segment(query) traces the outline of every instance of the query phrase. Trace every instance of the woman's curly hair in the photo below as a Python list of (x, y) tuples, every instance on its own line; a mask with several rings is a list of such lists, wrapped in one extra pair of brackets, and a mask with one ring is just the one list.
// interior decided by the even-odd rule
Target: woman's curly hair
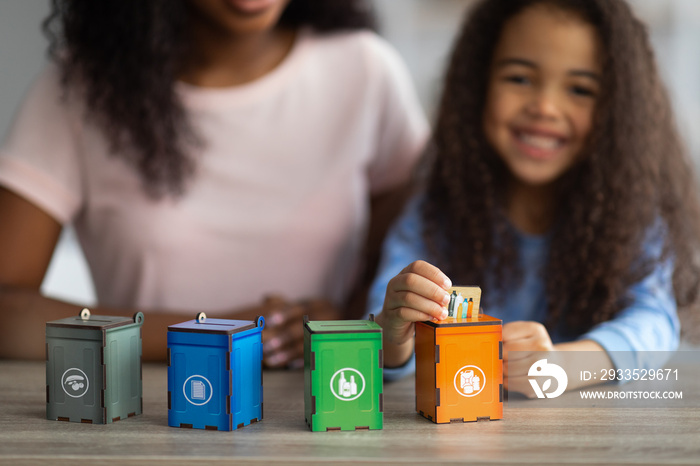
[[(174, 85), (183, 66), (182, 62), (188, 46), (187, 28), (188, 8), (186, 0), (53, 0), (51, 13), (44, 22), (43, 28), (50, 41), (49, 55), (58, 64), (64, 89), (71, 90), (78, 85), (85, 101), (89, 114), (102, 129), (114, 153), (127, 158), (140, 175), (147, 193), (154, 197), (182, 194), (195, 168), (192, 151), (202, 143), (190, 124), (186, 111), (176, 93)], [(291, 0), (280, 19), (280, 25), (291, 28), (308, 26), (321, 33), (347, 29), (376, 28), (373, 13), (363, 0)]]
[[(600, 98), (595, 111), (593, 128), (586, 145), (585, 156), (559, 180), (558, 204), (546, 271), (547, 327), (576, 335), (612, 317), (625, 306), (627, 289), (648, 274), (658, 262), (673, 259), (675, 295), (680, 308), (696, 302), (700, 274), (697, 259), (700, 236), (698, 198), (693, 171), (675, 129), (670, 103), (657, 71), (645, 28), (623, 0), (484, 0), (470, 10), (452, 54), (433, 139), (434, 166), (428, 178), (423, 213), (425, 221), (424, 238), (440, 267), (462, 283), (485, 283), (489, 275), (495, 288), (485, 292), (496, 299), (520, 279), (515, 232), (504, 215), (503, 198), (509, 173), (484, 136), (482, 123), (492, 56), (505, 23), (524, 9), (543, 3), (575, 15), (596, 28), (601, 45), (603, 75)], [(664, 240), (660, 257), (648, 257), (649, 233), (663, 229)]]

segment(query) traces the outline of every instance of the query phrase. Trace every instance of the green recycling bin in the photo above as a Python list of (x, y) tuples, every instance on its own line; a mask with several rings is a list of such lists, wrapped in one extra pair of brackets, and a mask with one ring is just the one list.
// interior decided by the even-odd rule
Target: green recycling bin
[(382, 330), (371, 315), (369, 320), (319, 321), (311, 321), (304, 317), (304, 366), (305, 388), (305, 413), (306, 423), (312, 431), (383, 429), (383, 373)]

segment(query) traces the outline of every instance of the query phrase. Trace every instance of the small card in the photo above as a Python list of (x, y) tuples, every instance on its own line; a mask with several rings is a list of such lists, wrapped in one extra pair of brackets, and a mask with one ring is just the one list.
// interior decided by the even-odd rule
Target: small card
[[(478, 317), (480, 308), (481, 288), (477, 286), (459, 286), (450, 288), (450, 302), (446, 307), (448, 311), (448, 319), (453, 318), (457, 320), (469, 319), (470, 320), (478, 320)], [(471, 308), (471, 313), (467, 312)]]

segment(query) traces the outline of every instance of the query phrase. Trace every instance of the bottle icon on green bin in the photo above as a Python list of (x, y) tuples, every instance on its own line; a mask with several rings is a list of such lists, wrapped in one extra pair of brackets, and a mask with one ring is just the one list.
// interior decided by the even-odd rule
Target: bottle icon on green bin
[(351, 401), (356, 399), (363, 393), (365, 386), (365, 380), (363, 375), (357, 370), (353, 368), (344, 368), (335, 372), (331, 379), (330, 385), (333, 395), (337, 398), (344, 401)]
[(354, 395), (357, 395), (357, 386), (354, 375), (350, 375), (350, 381), (346, 381), (344, 371), (342, 371), (340, 377), (338, 385), (338, 393), (343, 397), (348, 398)]

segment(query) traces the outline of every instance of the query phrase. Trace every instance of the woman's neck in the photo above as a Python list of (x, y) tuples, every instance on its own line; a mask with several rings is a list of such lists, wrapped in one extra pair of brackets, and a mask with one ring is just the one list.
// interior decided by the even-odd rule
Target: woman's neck
[(506, 214), (511, 223), (519, 230), (527, 234), (540, 235), (548, 232), (551, 228), (556, 210), (557, 192), (556, 185), (552, 184), (544, 186), (532, 186), (521, 183), (516, 180), (510, 180), (506, 201)]
[(295, 39), (295, 32), (287, 29), (275, 29), (262, 33), (234, 35), (224, 33), (204, 24), (196, 23), (191, 26), (192, 45), (180, 77), (184, 82), (201, 87), (229, 87), (244, 84), (255, 80), (270, 72), (281, 63), (291, 50)]

